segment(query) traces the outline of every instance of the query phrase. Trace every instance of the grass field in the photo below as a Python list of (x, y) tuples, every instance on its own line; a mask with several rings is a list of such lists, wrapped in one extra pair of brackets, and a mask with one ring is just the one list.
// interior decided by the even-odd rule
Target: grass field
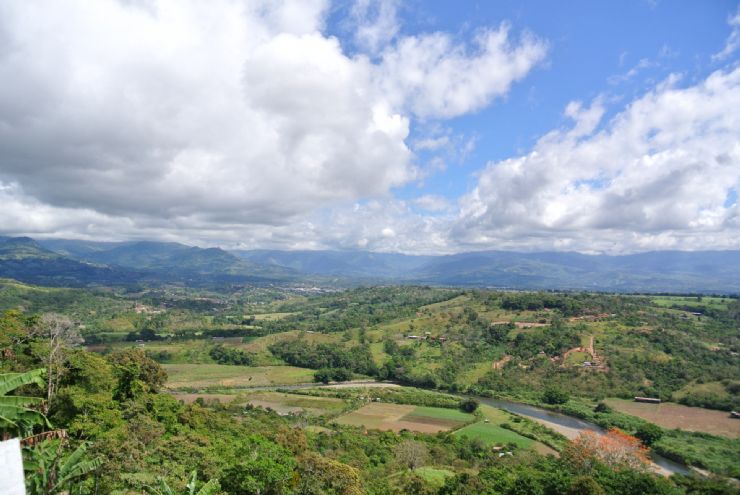
[(370, 403), (357, 410), (338, 418), (340, 424), (363, 426), (369, 429), (388, 430), (397, 432), (404, 429), (426, 433), (433, 433), (455, 429), (473, 420), (475, 416), (451, 409), (382, 403)]
[(503, 445), (511, 443), (515, 444), (519, 447), (523, 448), (527, 448), (533, 445), (534, 441), (528, 438), (522, 436), (512, 431), (490, 423), (478, 422), (466, 426), (456, 431), (454, 435), (465, 435), (471, 438), (475, 438), (480, 440), (487, 444), (499, 444)]
[(264, 352), (269, 352), (268, 347), (273, 344), (281, 341), (294, 339), (300, 337), (308, 343), (327, 343), (336, 342), (340, 339), (340, 335), (336, 333), (332, 334), (312, 333), (296, 331), (288, 331), (259, 337), (239, 346), (246, 351), (257, 353)]
[(609, 399), (605, 401), (608, 405), (621, 412), (642, 418), (663, 427), (672, 429), (679, 428), (683, 430), (702, 432), (734, 438), (740, 438), (740, 420), (731, 418), (728, 412), (712, 410), (695, 407), (690, 407), (672, 403), (650, 404), (618, 399)]
[(698, 297), (677, 296), (657, 296), (652, 298), (652, 303), (661, 307), (683, 306), (709, 308), (723, 310), (727, 308), (727, 303), (729, 300), (724, 298), (703, 296), (700, 301)]
[(264, 408), (268, 408), (273, 410), (280, 414), (299, 413), (305, 413), (312, 416), (327, 415), (333, 415), (341, 413), (345, 408), (347, 403), (341, 399), (324, 397), (316, 397), (276, 392), (266, 391), (264, 392), (254, 392), (250, 393), (245, 396), (245, 403)]
[(577, 351), (569, 354), (564, 364), (567, 366), (580, 366), (585, 361), (591, 360), (591, 355), (586, 352)]
[(274, 312), (276, 313), (271, 313), (257, 314), (253, 315), (256, 321), (273, 321), (283, 319), (298, 313), (288, 312)]
[(208, 364), (165, 364), (164, 367), (168, 374), (168, 380), (166, 386), (171, 389), (235, 388), (280, 385), (287, 385), (312, 382), (314, 372), (313, 370), (288, 366), (268, 366), (254, 367)]
[(442, 487), (444, 484), (446, 479), (455, 475), (455, 473), (448, 469), (440, 468), (429, 466), (423, 466), (425, 467), (420, 467), (414, 470), (415, 473), (429, 483), (437, 487)]

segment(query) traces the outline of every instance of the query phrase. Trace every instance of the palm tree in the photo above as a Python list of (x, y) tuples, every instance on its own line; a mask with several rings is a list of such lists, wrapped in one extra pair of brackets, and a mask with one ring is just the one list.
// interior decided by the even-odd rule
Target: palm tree
[(0, 431), (5, 440), (12, 434), (26, 435), (31, 432), (35, 425), (43, 425), (51, 427), (46, 417), (40, 412), (31, 407), (43, 404), (43, 399), (38, 397), (17, 396), (8, 394), (21, 386), (35, 384), (43, 388), (45, 386), (44, 377), (45, 369), (39, 369), (21, 373), (10, 373), (0, 374)]
[[(197, 471), (194, 470), (191, 474), (190, 482), (186, 485), (187, 491), (185, 495), (213, 495), (219, 492), (220, 488), (220, 482), (216, 479), (212, 479), (203, 485), (196, 492), (197, 480)], [(150, 495), (176, 495), (176, 493), (168, 484), (165, 479), (159, 478), (159, 488), (145, 487)]]

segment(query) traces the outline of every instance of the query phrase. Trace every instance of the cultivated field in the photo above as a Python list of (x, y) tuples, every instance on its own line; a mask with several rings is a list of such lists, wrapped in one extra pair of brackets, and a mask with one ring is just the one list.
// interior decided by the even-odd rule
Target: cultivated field
[(323, 397), (316, 397), (275, 392), (255, 392), (247, 394), (245, 402), (254, 406), (273, 410), (279, 414), (283, 415), (292, 413), (297, 414), (303, 413), (314, 416), (338, 414), (344, 410), (346, 404), (342, 399)]
[(166, 386), (171, 389), (233, 388), (281, 385), (288, 385), (313, 382), (313, 370), (288, 366), (265, 366), (255, 367), (209, 364), (164, 364), (163, 366), (168, 374), (168, 380)]
[(531, 446), (535, 442), (528, 438), (522, 436), (512, 431), (490, 423), (480, 422), (463, 427), (455, 432), (456, 435), (465, 435), (472, 439), (478, 439), (487, 444), (507, 444), (511, 443), (515, 444), (519, 447), (526, 448)]
[(473, 420), (475, 416), (452, 409), (381, 403), (370, 403), (357, 410), (337, 419), (340, 424), (363, 426), (369, 429), (388, 430), (397, 432), (404, 429), (425, 433), (433, 433), (455, 429)]
[(172, 396), (188, 405), (194, 402), (199, 398), (201, 398), (207, 402), (217, 401), (223, 404), (230, 404), (233, 400), (238, 398), (238, 396), (234, 394), (210, 394), (202, 393), (204, 394), (194, 393), (174, 393)]
[(608, 405), (621, 412), (636, 416), (666, 428), (679, 428), (683, 430), (702, 432), (734, 438), (740, 438), (740, 420), (731, 418), (728, 412), (712, 410), (695, 407), (690, 407), (672, 403), (650, 404), (618, 399), (609, 399), (605, 401)]

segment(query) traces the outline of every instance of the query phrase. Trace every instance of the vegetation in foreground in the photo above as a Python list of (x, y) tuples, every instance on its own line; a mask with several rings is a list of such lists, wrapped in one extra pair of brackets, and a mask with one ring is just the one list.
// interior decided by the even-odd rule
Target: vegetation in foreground
[[(508, 294), (415, 288), (377, 288), (308, 297), (277, 292), (261, 301), (260, 310), (275, 317), (251, 318), (258, 307), (234, 294), (221, 303), (199, 308), (198, 295), (189, 310), (188, 295), (176, 306), (132, 299), (130, 305), (145, 304), (147, 312), (128, 314), (115, 309), (124, 295), (91, 293), (82, 307), (70, 300), (74, 321), (10, 310), (0, 320), (3, 373), (20, 373), (44, 368), (44, 381), (37, 378), (4, 394), (32, 398), (11, 423), (3, 423), (3, 433), (30, 437), (25, 453), (29, 466), (48, 466), (29, 473), (29, 493), (135, 493), (217, 486), (221, 493), (707, 493), (732, 493), (738, 491), (722, 479), (675, 476), (667, 480), (648, 473), (638, 462), (643, 444), (665, 454), (680, 452), (686, 461), (728, 476), (736, 476), (737, 440), (647, 427), (651, 424), (600, 405), (601, 398), (641, 393), (672, 397), (697, 386), (699, 380), (726, 385), (711, 404), (732, 403), (737, 370), (730, 365), (738, 342), (731, 329), (737, 317), (737, 301), (722, 298), (727, 309), (710, 307), (699, 317), (679, 308), (652, 308), (648, 298), (598, 295)], [(481, 406), (471, 418), (434, 435), (400, 429), (398, 433), (341, 425), (334, 420), (364, 405), (355, 392), (344, 389), (323, 389), (316, 395), (334, 393), (344, 406), (324, 406), (312, 412), (266, 410), (257, 398), (229, 401), (192, 400), (186, 405), (164, 392), (168, 372), (154, 359), (165, 362), (172, 373), (186, 391), (249, 397), (249, 384), (230, 383), (215, 374), (246, 370), (254, 376), (270, 373), (235, 361), (265, 364), (282, 374), (268, 382), (312, 381), (315, 369), (342, 369), (413, 384), (507, 396), (555, 408), (641, 437), (619, 436), (633, 456), (603, 458), (586, 442), (571, 444), (538, 424), (509, 417), (502, 411)], [(371, 393), (383, 402), (413, 405), (415, 423), (448, 421), (461, 405), (459, 397), (410, 389), (373, 389)], [(595, 370), (552, 360), (574, 346), (588, 347), (591, 335), (606, 366)], [(109, 343), (95, 322), (119, 318), (136, 323), (137, 339), (123, 345), (131, 331), (124, 325)], [(539, 441), (563, 452), (560, 458), (542, 456), (529, 447)], [(99, 343), (95, 354), (75, 346), (79, 334)], [(329, 364), (310, 361), (328, 348)], [(305, 369), (285, 366), (293, 360), (304, 360)], [(619, 356), (630, 351), (634, 356), (626, 366)], [(630, 382), (635, 372), (651, 378)], [(196, 380), (214, 378), (213, 387)], [(235, 334), (214, 339), (216, 332)], [(289, 399), (272, 396), (273, 404)], [(39, 480), (41, 471), (52, 477)]]

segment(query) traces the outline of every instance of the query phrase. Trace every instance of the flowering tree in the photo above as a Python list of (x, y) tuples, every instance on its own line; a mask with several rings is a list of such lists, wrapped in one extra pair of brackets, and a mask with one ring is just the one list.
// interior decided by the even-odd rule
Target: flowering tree
[(587, 430), (567, 446), (563, 453), (563, 457), (569, 461), (575, 468), (584, 471), (589, 471), (596, 462), (602, 463), (612, 468), (627, 468), (639, 470), (646, 470), (649, 464), (647, 450), (637, 438), (631, 436), (616, 428), (612, 428), (606, 433), (602, 434)]

